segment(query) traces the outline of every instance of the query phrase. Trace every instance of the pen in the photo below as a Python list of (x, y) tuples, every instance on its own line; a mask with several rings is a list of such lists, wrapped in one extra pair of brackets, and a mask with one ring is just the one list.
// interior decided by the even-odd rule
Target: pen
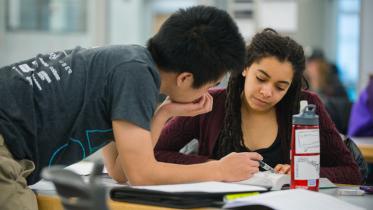
[(260, 167), (267, 171), (271, 171), (272, 173), (276, 173), (274, 169), (270, 166), (261, 160), (259, 160)]

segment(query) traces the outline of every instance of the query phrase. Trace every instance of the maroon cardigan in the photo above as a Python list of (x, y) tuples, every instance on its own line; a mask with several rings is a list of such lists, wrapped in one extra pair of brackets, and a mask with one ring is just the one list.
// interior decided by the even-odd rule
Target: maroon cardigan
[[(210, 91), (214, 101), (213, 108), (211, 112), (193, 117), (175, 117), (167, 123), (162, 131), (158, 142), (155, 148), (155, 156), (158, 161), (182, 164), (192, 164), (205, 162), (209, 159), (213, 159), (213, 150), (223, 125), (225, 109), (224, 105), (226, 96), (226, 89), (216, 89)], [(321, 153), (320, 157), (321, 165), (320, 173), (321, 177), (326, 177), (335, 183), (354, 184), (360, 184), (362, 180), (358, 167), (351, 154), (343, 142), (334, 124), (327, 113), (324, 106), (318, 96), (308, 91), (304, 91), (301, 98), (307, 100), (309, 104), (316, 104), (316, 112), (319, 116), (320, 124), (320, 141)], [(198, 155), (184, 155), (178, 151), (193, 139), (197, 139), (199, 143)]]

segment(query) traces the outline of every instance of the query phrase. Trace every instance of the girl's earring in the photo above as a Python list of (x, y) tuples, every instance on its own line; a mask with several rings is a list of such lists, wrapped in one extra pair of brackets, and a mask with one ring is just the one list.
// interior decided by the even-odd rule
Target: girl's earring
[(246, 75), (246, 71), (243, 71), (242, 74), (243, 77), (247, 76)]

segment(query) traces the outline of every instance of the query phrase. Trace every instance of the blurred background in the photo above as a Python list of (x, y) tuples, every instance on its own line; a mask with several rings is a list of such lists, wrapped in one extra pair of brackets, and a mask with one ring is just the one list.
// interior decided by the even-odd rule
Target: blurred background
[(178, 9), (200, 4), (216, 6), (229, 12), (235, 20), (246, 40), (250, 40), (254, 33), (266, 27), (272, 27), (282, 34), (289, 35), (304, 46), (308, 58), (306, 76), (310, 84), (310, 88), (319, 93), (341, 132), (346, 134), (348, 123), (349, 111), (353, 102), (357, 99), (360, 91), (367, 85), (369, 76), (373, 71), (373, 24), (369, 22), (373, 19), (373, 1), (369, 0), (0, 0), (0, 66), (2, 66), (43, 53), (70, 48), (77, 46), (88, 47), (112, 44), (137, 44), (144, 45), (149, 37), (156, 33), (160, 26), (167, 17)]

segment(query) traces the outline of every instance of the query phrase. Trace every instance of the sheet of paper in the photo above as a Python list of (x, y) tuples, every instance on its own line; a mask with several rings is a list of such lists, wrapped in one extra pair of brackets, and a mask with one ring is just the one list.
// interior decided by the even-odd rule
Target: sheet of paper
[(266, 191), (266, 188), (262, 187), (245, 185), (229, 183), (220, 182), (216, 182), (210, 181), (212, 182), (203, 182), (195, 183), (181, 184), (165, 185), (143, 186), (134, 186), (134, 188), (138, 188), (152, 190), (156, 190), (166, 192), (194, 192), (199, 191), (197, 192), (219, 193), (242, 192), (257, 191)]
[(41, 180), (33, 185), (28, 186), (33, 190), (37, 192), (42, 192), (48, 194), (50, 193), (48, 192), (54, 193), (55, 191), (55, 187), (53, 183), (42, 179), (43, 180)]
[(315, 153), (319, 153), (320, 151), (320, 144), (319, 129), (300, 129), (295, 131), (296, 139), (296, 153), (299, 154)]
[(318, 155), (314, 155), (310, 156), (295, 156), (294, 159), (294, 169), (295, 179), (300, 180), (318, 179), (320, 175), (320, 156)]
[[(33, 185), (30, 186), (30, 188), (37, 192), (40, 192), (49, 194), (49, 192), (55, 192), (55, 187), (53, 183), (43, 179)], [(102, 184), (109, 189), (115, 187), (127, 186), (128, 185), (118, 183), (108, 176), (103, 175), (100, 178)], [(83, 179), (87, 184), (89, 180), (89, 176), (83, 176)]]
[[(67, 167), (65, 168), (72, 171), (80, 175), (87, 175), (91, 174), (92, 169), (94, 164), (93, 162), (85, 161), (81, 161), (79, 162), (74, 164)], [(105, 169), (104, 167), (103, 173), (107, 173), (106, 167)]]
[(327, 178), (320, 178), (319, 181), (319, 189), (335, 188), (338, 186), (333, 183)]
[(80, 175), (89, 175), (91, 173), (93, 166), (93, 164), (95, 163), (86, 161), (83, 161), (76, 163), (65, 168), (72, 171)]
[(101, 177), (101, 181), (104, 186), (110, 189), (110, 188), (117, 187), (127, 186), (127, 184), (120, 184), (118, 183), (113, 179), (109, 176), (105, 176), (105, 175)]
[(291, 209), (302, 210), (328, 209), (349, 210), (363, 210), (363, 208), (359, 207), (338, 199), (332, 196), (328, 195), (318, 192), (314, 192), (306, 190), (298, 189), (290, 190), (276, 191), (265, 193), (259, 195), (243, 198), (237, 199), (233, 201), (227, 203), (223, 208), (231, 208), (241, 206), (258, 204), (267, 206), (273, 208), (277, 210), (287, 210)]

